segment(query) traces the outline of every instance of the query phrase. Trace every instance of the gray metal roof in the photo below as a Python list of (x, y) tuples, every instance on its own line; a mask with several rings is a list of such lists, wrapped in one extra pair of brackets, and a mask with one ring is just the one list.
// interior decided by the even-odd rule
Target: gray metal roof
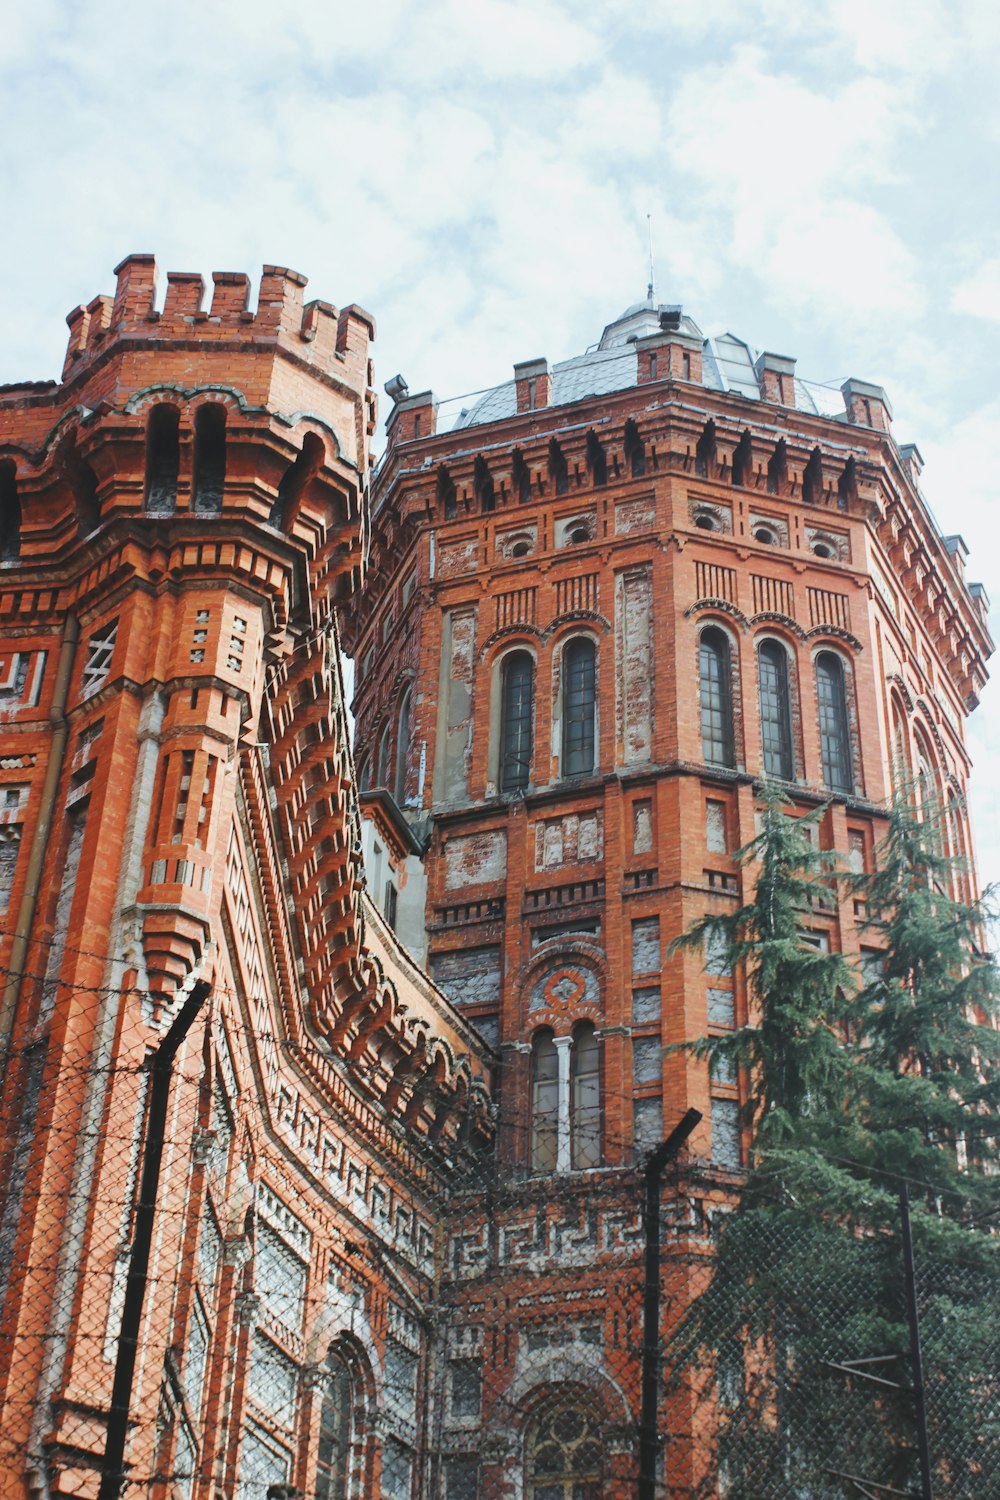
[[(697, 324), (678, 307), (648, 302), (635, 303), (605, 328), (599, 344), (585, 353), (552, 366), (550, 406), (566, 405), (590, 397), (633, 388), (639, 379), (635, 340), (673, 327), (686, 335), (703, 339), (702, 384), (707, 389), (730, 392), (751, 400), (761, 399), (754, 364), (760, 352), (730, 332), (704, 338)], [(471, 409), (462, 412), (454, 423), (452, 431), (494, 422), (516, 415), (515, 380), (509, 380), (484, 393)], [(846, 411), (841, 391), (795, 379), (796, 409), (813, 414), (842, 419)]]

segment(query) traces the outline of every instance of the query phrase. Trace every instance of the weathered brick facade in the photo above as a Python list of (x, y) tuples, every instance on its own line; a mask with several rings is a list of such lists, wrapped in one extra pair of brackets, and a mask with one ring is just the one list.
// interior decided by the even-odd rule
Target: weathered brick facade
[[(755, 836), (755, 783), (770, 768), (804, 811), (825, 804), (821, 841), (853, 869), (869, 866), (896, 757), (953, 801), (948, 836), (957, 855), (970, 851), (961, 797), (970, 767), (963, 722), (980, 694), (989, 644), (982, 589), (965, 584), (962, 539), (941, 537), (918, 491), (919, 453), (895, 444), (885, 392), (855, 379), (833, 394), (796, 381), (793, 360), (703, 335), (679, 309), (640, 304), (610, 326), (593, 352), (555, 368), (534, 359), (443, 432), (432, 393), (411, 396), (394, 381), (388, 449), (375, 482), (371, 560), (364, 591), (347, 606), (347, 640), (354, 659), (359, 778), (389, 788), (427, 836), (429, 972), (501, 1050), (499, 1172), (508, 1197), (494, 1200), (492, 1235), (470, 1215), (457, 1296), (493, 1371), (484, 1411), (484, 1495), (533, 1494), (524, 1445), (541, 1392), (586, 1390), (605, 1436), (600, 1494), (626, 1495), (635, 1476), (623, 1431), (634, 1432), (641, 1279), (636, 1271), (636, 1161), (693, 1106), (704, 1116), (691, 1147), (707, 1170), (708, 1200), (730, 1193), (741, 1156), (735, 1079), (714, 1078), (676, 1044), (741, 1022), (745, 1000), (709, 954), (668, 957), (669, 943), (703, 912), (730, 910), (744, 893), (732, 853)], [(583, 1036), (599, 1046), (600, 1140), (578, 1116), (576, 1051)], [(811, 914), (812, 940), (860, 958), (859, 913), (849, 904)], [(686, 1495), (700, 1462), (683, 1425), (670, 1436), (665, 1494)], [(724, 741), (709, 745), (712, 660), (724, 663)], [(679, 1258), (698, 1237), (677, 1196), (668, 1241)], [(546, 1104), (544, 1062), (553, 1047), (558, 1104)], [(544, 1329), (583, 1330), (544, 1349)]]
[[(318, 1492), (323, 1460), (328, 1493), (376, 1494), (383, 1471), (418, 1473), (427, 1328), (415, 1313), (432, 1295), (441, 1197), (454, 1157), (487, 1140), (486, 1049), (410, 961), (363, 892), (358, 815), (340, 686), (334, 604), (358, 586), (366, 557), (369, 443), (375, 420), (368, 313), (303, 300), (304, 277), (266, 266), (253, 312), (246, 277), (218, 274), (208, 308), (200, 278), (169, 274), (163, 311), (155, 308), (152, 258), (133, 255), (119, 266), (117, 292), (74, 311), (63, 381), (0, 390), (3, 562), (0, 572), (0, 795), (3, 807), (3, 1080), (0, 1152), (0, 1494), (88, 1495), (120, 1493), (113, 1460), (116, 1424), (127, 1494), (261, 1497), (274, 1482)], [(154, 1209), (143, 1262), (144, 1211)], [(404, 1370), (390, 1399), (388, 1369)]]

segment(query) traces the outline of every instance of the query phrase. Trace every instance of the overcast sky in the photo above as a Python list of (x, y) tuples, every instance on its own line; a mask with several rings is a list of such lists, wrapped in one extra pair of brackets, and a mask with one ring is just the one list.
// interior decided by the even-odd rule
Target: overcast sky
[[(646, 0), (513, 0), (367, 0), (363, 4), (245, 0), (0, 0), (0, 62), (4, 121), (0, 381), (53, 377), (61, 370), (66, 311), (113, 286), (112, 268), (127, 251), (155, 251), (161, 270), (245, 270), (256, 276), (263, 261), (290, 265), (310, 277), (310, 296), (365, 305), (378, 319), (378, 384), (400, 369), (412, 387), (456, 397), (508, 377), (515, 361), (545, 355), (553, 362), (584, 350), (613, 316), (646, 292), (646, 213), (653, 215), (659, 299), (682, 303), (708, 333), (730, 329), (756, 345), (797, 357), (800, 375), (837, 385), (850, 374), (886, 385), (895, 409), (894, 435), (925, 454), (924, 490), (945, 532), (961, 531), (971, 550), (969, 573), (1000, 603), (1000, 385), (1000, 208), (996, 167), (1000, 130), (1000, 7), (995, 0)], [(997, 764), (1000, 689), (992, 686), (972, 721), (974, 812), (983, 878), (1000, 879), (1000, 796)]]

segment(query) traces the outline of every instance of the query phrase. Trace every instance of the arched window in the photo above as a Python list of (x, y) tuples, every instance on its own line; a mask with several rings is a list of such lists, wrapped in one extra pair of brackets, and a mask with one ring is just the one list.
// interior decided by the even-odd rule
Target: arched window
[(632, 477), (642, 477), (645, 473), (645, 448), (637, 424), (631, 418), (626, 421), (624, 431), (624, 452)]
[(730, 767), (734, 765), (734, 750), (731, 681), (731, 652), (729, 640), (723, 631), (717, 627), (709, 627), (702, 632), (700, 639), (699, 666), (702, 751), (706, 763)]
[(851, 792), (854, 784), (844, 668), (839, 656), (832, 652), (820, 652), (816, 659), (816, 679), (820, 737), (822, 774), (824, 785), (832, 791)]
[(588, 434), (586, 447), (587, 465), (590, 472), (592, 483), (596, 486), (603, 486), (607, 483), (608, 475), (607, 457), (604, 448), (592, 429)]
[(401, 807), (404, 800), (408, 750), (411, 736), (411, 716), (412, 690), (407, 688), (401, 698), (398, 711), (397, 726), (394, 796), (397, 802)]
[(0, 562), (16, 562), (20, 556), (21, 526), (22, 514), (17, 490), (16, 467), (12, 460), (5, 460), (0, 463)]
[(554, 438), (550, 441), (548, 459), (549, 475), (554, 487), (555, 493), (559, 495), (567, 493), (569, 485), (569, 478), (567, 462), (562, 448)]
[(513, 792), (527, 787), (530, 779), (532, 752), (533, 682), (533, 659), (527, 651), (516, 651), (503, 659), (501, 674), (500, 764), (499, 784), (501, 792)]
[(595, 763), (596, 657), (595, 642), (579, 636), (568, 643), (563, 656), (562, 685), (562, 775), (569, 776), (588, 774), (593, 771)]
[(603, 1458), (598, 1415), (591, 1402), (567, 1400), (549, 1404), (537, 1419), (526, 1446), (525, 1500), (599, 1500), (604, 1491), (602, 1474)]
[(381, 788), (387, 788), (389, 784), (390, 756), (390, 726), (387, 722), (382, 731), (379, 740), (375, 769), (374, 786)]
[(199, 513), (216, 514), (221, 512), (226, 468), (226, 409), (220, 402), (206, 402), (197, 409), (195, 422), (194, 473), (194, 510)]
[(326, 1361), (326, 1384), (321, 1405), (316, 1475), (313, 1493), (317, 1500), (346, 1500), (349, 1492), (352, 1396), (352, 1384), (349, 1370), (343, 1359), (331, 1350)]
[(788, 665), (787, 653), (777, 641), (767, 640), (760, 645), (758, 652), (760, 705), (763, 769), (767, 776), (790, 781), (794, 775), (792, 744)]
[(593, 1024), (586, 1022), (580, 1024), (574, 1033), (571, 1063), (571, 1157), (573, 1170), (583, 1170), (599, 1166), (601, 1159), (601, 1116), (599, 1046)]
[(278, 529), (287, 531), (291, 525), (298, 502), (307, 486), (319, 471), (325, 458), (325, 449), (322, 441), (316, 433), (307, 432), (304, 437), (302, 449), (286, 470), (279, 484), (278, 493), (268, 518), (270, 524)]
[(370, 763), (367, 757), (357, 763), (357, 768), (356, 772), (357, 776), (358, 790), (362, 792), (369, 790), (370, 784)]
[(164, 514), (174, 513), (176, 503), (179, 463), (179, 413), (176, 407), (166, 402), (152, 407), (147, 424), (146, 439), (146, 486), (145, 507), (147, 511)]
[(532, 1044), (531, 1108), (532, 1112), (531, 1169), (538, 1172), (554, 1172), (557, 1166), (559, 1125), (559, 1063), (558, 1052), (551, 1031), (543, 1030), (536, 1034)]

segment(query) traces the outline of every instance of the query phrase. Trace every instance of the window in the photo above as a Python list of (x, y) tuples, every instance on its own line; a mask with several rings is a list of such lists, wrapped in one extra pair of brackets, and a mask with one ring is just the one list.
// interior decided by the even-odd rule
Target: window
[(146, 492), (145, 509), (150, 512), (168, 514), (175, 511), (179, 463), (179, 411), (174, 405), (159, 404), (153, 407), (147, 423), (146, 446)]
[(789, 694), (788, 660), (786, 652), (778, 641), (768, 640), (761, 644), (758, 651), (760, 704), (763, 768), (766, 776), (789, 780), (793, 777), (793, 762)]
[(593, 1025), (588, 1022), (579, 1026), (574, 1034), (571, 1064), (572, 1091), (571, 1148), (573, 1170), (585, 1170), (600, 1165), (600, 1094), (599, 1047)]
[(16, 562), (20, 556), (21, 528), (22, 515), (18, 496), (15, 464), (10, 460), (3, 460), (0, 464), (0, 562)]
[(562, 449), (554, 437), (549, 444), (548, 464), (550, 480), (552, 481), (555, 493), (559, 495), (567, 493), (569, 485), (569, 476), (567, 462)]
[(198, 407), (195, 420), (194, 477), (194, 511), (202, 513), (221, 513), (226, 469), (226, 410), (219, 402), (210, 402)]
[(701, 711), (702, 752), (706, 762), (728, 767), (734, 764), (731, 688), (731, 651), (728, 639), (722, 630), (716, 627), (709, 627), (701, 633), (699, 665)]
[(584, 1170), (601, 1165), (600, 1048), (592, 1022), (582, 1022), (571, 1037), (555, 1038), (548, 1028), (537, 1033), (532, 1046), (532, 1128), (531, 1159), (532, 1169), (537, 1172)]
[[(645, 472), (645, 448), (635, 420), (629, 419), (625, 422), (624, 435), (624, 454), (632, 477), (642, 477)], [(651, 366), (651, 378), (655, 378), (655, 372)]]
[(474, 491), (480, 506), (480, 510), (484, 513), (491, 513), (495, 508), (495, 487), (493, 479), (487, 464), (482, 455), (477, 455), (474, 471)]
[(411, 737), (411, 714), (412, 692), (408, 687), (401, 697), (397, 720), (397, 740), (394, 793), (397, 803), (402, 805), (404, 800), (407, 764), (406, 759)]
[(533, 660), (528, 652), (518, 651), (504, 658), (501, 673), (500, 773), (499, 782), (501, 792), (513, 792), (527, 787), (530, 779), (532, 748), (533, 684)]
[(437, 478), (437, 501), (439, 509), (443, 511), (444, 520), (454, 519), (458, 512), (458, 504), (456, 487), (447, 468), (443, 465), (438, 469)]
[(450, 1360), (449, 1365), (449, 1415), (453, 1422), (475, 1419), (480, 1417), (482, 1398), (482, 1361), (476, 1358)]
[(526, 1500), (599, 1500), (604, 1491), (602, 1473), (602, 1449), (596, 1412), (582, 1405), (561, 1402), (543, 1412), (537, 1420), (526, 1450)]
[(553, 1172), (557, 1166), (559, 1083), (559, 1057), (551, 1031), (542, 1031), (537, 1034), (532, 1045), (532, 1121), (531, 1166), (535, 1172)]
[(390, 725), (386, 724), (381, 733), (378, 746), (378, 751), (375, 768), (375, 777), (374, 786), (381, 788), (388, 787), (390, 754)]
[(593, 642), (584, 638), (575, 638), (566, 646), (563, 659), (563, 694), (562, 775), (567, 776), (590, 774), (595, 766), (596, 650)]
[(607, 455), (595, 432), (591, 431), (588, 435), (586, 447), (587, 464), (592, 482), (596, 486), (603, 486), (607, 483), (608, 475)]
[(532, 497), (530, 471), (521, 450), (515, 449), (513, 454), (512, 465), (512, 481), (519, 503), (529, 503)]
[(832, 791), (849, 792), (853, 790), (853, 778), (844, 670), (841, 659), (832, 652), (821, 652), (816, 659), (816, 677), (821, 749), (822, 776), (825, 786)]
[(346, 1500), (348, 1491), (352, 1395), (350, 1372), (342, 1359), (332, 1350), (326, 1360), (326, 1383), (321, 1406), (316, 1476), (313, 1492), (316, 1500)]

